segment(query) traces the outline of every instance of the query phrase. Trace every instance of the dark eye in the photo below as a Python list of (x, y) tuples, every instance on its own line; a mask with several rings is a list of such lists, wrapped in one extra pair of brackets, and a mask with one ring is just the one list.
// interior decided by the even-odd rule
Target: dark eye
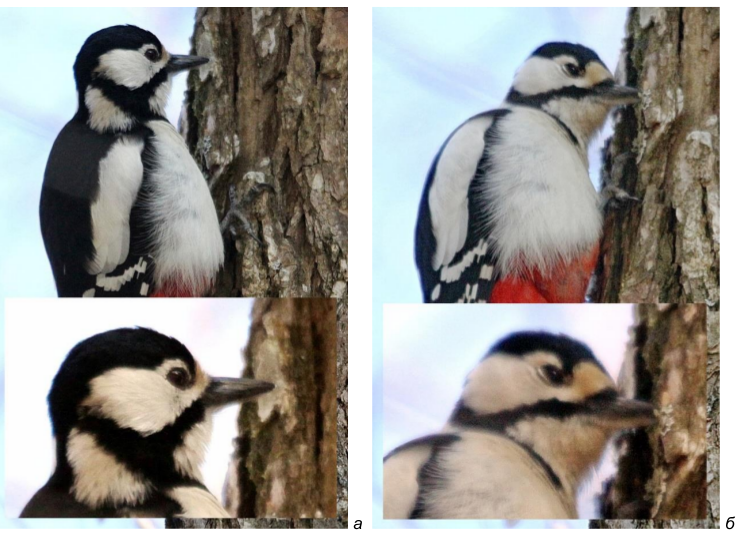
[(170, 383), (178, 388), (182, 389), (188, 386), (190, 382), (190, 378), (188, 372), (183, 368), (176, 367), (169, 371), (167, 375), (167, 379)]
[(157, 50), (153, 48), (150, 48), (146, 50), (144, 54), (146, 58), (153, 62), (158, 60), (159, 58), (159, 54)]
[(581, 70), (577, 65), (569, 63), (565, 65), (565, 68), (568, 74), (573, 77), (577, 77), (581, 74)]
[(565, 381), (565, 375), (563, 371), (559, 368), (553, 365), (544, 365), (541, 370), (543, 375), (552, 385), (559, 386), (563, 385)]

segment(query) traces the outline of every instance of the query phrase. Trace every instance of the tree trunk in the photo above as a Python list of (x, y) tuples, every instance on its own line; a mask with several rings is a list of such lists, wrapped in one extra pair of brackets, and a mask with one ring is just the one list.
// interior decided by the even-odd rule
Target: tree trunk
[[(238, 520), (217, 520), (173, 519), (167, 521), (167, 528), (263, 528), (267, 527), (300, 528), (347, 528), (346, 413), (337, 416), (337, 381), (346, 380), (346, 364), (338, 366), (338, 350), (336, 301), (332, 299), (267, 299), (255, 300), (248, 342), (244, 352), (245, 363), (244, 376), (264, 379), (276, 384), (275, 394), (258, 398), (256, 403), (243, 405), (238, 422), (239, 430), (225, 491), (225, 506)], [(341, 447), (342, 469), (337, 473), (337, 447)], [(338, 442), (337, 423), (343, 428), (344, 440)], [(337, 493), (338, 481), (342, 488), (339, 497)]]
[(658, 423), (651, 428), (622, 436), (618, 445), (620, 454), (616, 478), (607, 484), (602, 499), (602, 517), (607, 518), (643, 518), (652, 520), (604, 520), (591, 522), (591, 528), (676, 528), (717, 527), (719, 498), (718, 475), (719, 432), (711, 417), (718, 414), (719, 401), (717, 388), (719, 369), (717, 337), (718, 324), (711, 319), (707, 326), (707, 305), (638, 305), (630, 348), (621, 375), (620, 386), (628, 395), (651, 400), (658, 412)]
[(193, 52), (211, 58), (210, 63), (191, 74), (183, 126), (190, 149), (207, 177), (225, 231), (226, 263), (215, 293), (220, 296), (345, 296), (347, 285), (347, 230), (348, 208), (347, 158), (348, 69), (347, 34), (347, 8), (201, 8), (197, 9)]
[(628, 206), (607, 208), (602, 253), (591, 298), (597, 302), (719, 303), (719, 8), (635, 8), (630, 11), (621, 68), (628, 84), (640, 88), (641, 104), (621, 110), (617, 116), (614, 135), (605, 151), (603, 186), (615, 185), (640, 198), (639, 202), (622, 201)]
[[(708, 347), (707, 376), (707, 483), (687, 477), (666, 483), (690, 482), (696, 495), (704, 496), (703, 485), (708, 484), (705, 509), (693, 503), (692, 515), (705, 510), (707, 519), (698, 522), (638, 521), (594, 521), (591, 527), (718, 527), (719, 518), (719, 8), (633, 8), (628, 15), (627, 32), (620, 69), (624, 83), (640, 88), (641, 104), (620, 110), (616, 117), (614, 135), (605, 148), (601, 187), (618, 186), (641, 200), (607, 208), (601, 254), (590, 297), (595, 302), (706, 303)], [(637, 503), (646, 483), (645, 476), (637, 478), (631, 488), (621, 471), (615, 489), (607, 494), (607, 508), (623, 517), (628, 514), (630, 501)], [(684, 490), (669, 485), (659, 497), (654, 488), (646, 489), (653, 498), (663, 500), (659, 507), (650, 503), (651, 513), (663, 518), (681, 518), (676, 508), (684, 496)], [(660, 451), (660, 442), (653, 439), (649, 444), (657, 464), (651, 474), (671, 475), (682, 461), (677, 451)], [(655, 377), (647, 375), (659, 385), (669, 379), (664, 370)]]
[[(336, 297), (336, 356), (338, 389), (333, 386), (338, 457), (331, 472), (337, 488), (333, 510), (325, 500), (317, 502), (315, 511), (305, 511), (309, 518), (320, 512), (327, 518), (319, 520), (167, 520), (167, 527), (347, 527), (347, 311), (348, 297), (347, 250), (348, 188), (347, 176), (348, 66), (348, 8), (197, 8), (192, 52), (211, 58), (211, 62), (188, 77), (189, 93), (180, 123), (190, 149), (207, 178), (224, 231), (226, 261), (216, 287), (215, 296), (294, 297)], [(236, 502), (257, 515), (293, 515), (309, 502), (304, 493), (292, 494), (299, 484), (293, 474), (281, 474), (291, 497), (278, 508), (268, 498), (264, 486), (277, 481), (250, 482), (240, 476), (236, 487), (244, 490)], [(273, 440), (300, 441), (281, 422), (273, 423)], [(328, 492), (326, 473), (311, 482), (318, 498)], [(303, 385), (315, 376), (284, 376), (287, 385)], [(267, 442), (267, 430), (245, 429), (260, 444)], [(325, 441), (320, 443), (322, 470), (326, 469), (328, 451)], [(246, 461), (255, 469), (260, 463), (253, 451)], [(333, 428), (329, 422), (322, 420), (322, 434)], [(308, 408), (301, 405), (294, 414), (304, 415)], [(291, 470), (311, 470), (309, 466), (293, 466)], [(320, 407), (329, 409), (327, 400), (322, 398)], [(326, 381), (328, 370), (323, 368), (322, 375)]]

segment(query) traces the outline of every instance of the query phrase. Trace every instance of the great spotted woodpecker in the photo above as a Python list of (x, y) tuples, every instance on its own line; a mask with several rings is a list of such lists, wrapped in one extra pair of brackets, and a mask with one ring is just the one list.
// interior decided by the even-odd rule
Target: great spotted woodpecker
[(185, 346), (176, 340), (149, 329), (124, 328), (102, 333), (82, 341), (71, 350), (55, 377), (48, 397), (49, 408), (56, 445), (56, 466), (49, 480), (32, 498), (20, 515), (27, 518), (46, 517), (130, 517), (161, 518), (177, 516), (200, 518), (230, 517), (218, 499), (204, 485), (200, 469), (210, 438), (213, 412), (229, 403), (239, 403), (273, 390), (274, 384), (252, 379), (213, 378), (206, 374)]
[(469, 375), (463, 388), (462, 395), (447, 424), (439, 433), (411, 441), (392, 450), (384, 458), (384, 517), (392, 519), (410, 518), (463, 519), (577, 519), (576, 497), (578, 489), (602, 455), (610, 437), (621, 430), (646, 426), (654, 422), (653, 406), (646, 402), (619, 397), (613, 381), (587, 346), (566, 336), (540, 332), (519, 332), (499, 341)]
[(134, 26), (115, 26), (95, 32), (85, 41), (73, 67), (78, 95), (78, 111), (56, 139), (47, 163), (40, 203), (41, 230), (59, 296), (201, 296), (208, 292), (223, 262), (224, 248), (215, 207), (207, 184), (183, 139), (164, 115), (173, 74), (205, 64), (208, 58), (171, 55), (152, 33)]
[(611, 107), (638, 102), (638, 90), (618, 84), (594, 51), (581, 45), (556, 42), (540, 46), (521, 66), (501, 108), (474, 116), (451, 133), (434, 160), (423, 191), (416, 228), (416, 258), (425, 302), (582, 302), (598, 256), (602, 222), (600, 199), (588, 176), (587, 150), (590, 139), (603, 124)]

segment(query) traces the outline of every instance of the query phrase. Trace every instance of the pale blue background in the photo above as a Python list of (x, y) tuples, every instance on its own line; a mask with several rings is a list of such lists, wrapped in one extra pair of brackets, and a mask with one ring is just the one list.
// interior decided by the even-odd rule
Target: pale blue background
[[(95, 31), (117, 24), (133, 24), (154, 32), (166, 48), (175, 53), (190, 53), (190, 36), (193, 32), (195, 8), (47, 8), (23, 9), (1, 8), (0, 13), (0, 48), (2, 52), (3, 74), (0, 83), (0, 242), (0, 297), (56, 297), (55, 288), (41, 238), (38, 220), (38, 203), (46, 160), (56, 135), (76, 111), (77, 103), (72, 67), (83, 41)], [(67, 528), (134, 527), (135, 521), (61, 520), (43, 521), (9, 520), (0, 515), (0, 527), (63, 527)], [(176, 79), (167, 113), (170, 120), (177, 123), (185, 86), (185, 74)], [(0, 444), (4, 444), (5, 357), (4, 331), (0, 336), (0, 345), (3, 356), (0, 367), (0, 386), (2, 397)], [(4, 463), (0, 463), (0, 479), (5, 480)], [(4, 325), (4, 307), (0, 307), (0, 324)], [(4, 484), (0, 489), (0, 501), (4, 502)]]
[[(381, 463), (384, 450), (382, 428), (382, 306), (387, 303), (419, 303), (422, 299), (413, 257), (414, 230), (420, 196), (430, 163), (446, 137), (461, 123), (476, 113), (497, 107), (504, 98), (518, 66), (540, 45), (549, 41), (568, 41), (580, 43), (594, 49), (612, 72), (617, 64), (626, 22), (626, 8), (374, 8), (373, 13), (373, 394), (374, 527), (399, 527), (398, 523), (382, 521)], [(611, 130), (609, 124), (592, 145), (590, 174), (594, 183), (598, 182), (598, 152)], [(473, 527), (482, 523), (462, 523), (425, 522), (424, 527)], [(542, 523), (525, 522), (518, 527), (543, 527)], [(456, 331), (451, 327), (447, 338), (455, 341)], [(503, 523), (486, 522), (486, 527), (503, 527)], [(421, 365), (416, 373), (423, 375), (430, 371)], [(574, 524), (585, 528), (586, 522)]]

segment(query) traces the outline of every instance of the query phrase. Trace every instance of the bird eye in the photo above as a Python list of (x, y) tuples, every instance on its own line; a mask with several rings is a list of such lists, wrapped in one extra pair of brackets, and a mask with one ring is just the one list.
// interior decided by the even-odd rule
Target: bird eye
[(146, 58), (153, 62), (158, 60), (159, 58), (159, 54), (157, 50), (153, 48), (150, 48), (146, 50), (144, 54)]
[(541, 368), (541, 371), (546, 380), (553, 385), (560, 386), (564, 384), (565, 380), (565, 375), (563, 371), (559, 368), (555, 366), (551, 365), (546, 365)]
[(174, 368), (168, 372), (167, 376), (167, 380), (173, 385), (178, 388), (183, 389), (188, 386), (190, 382), (190, 378), (188, 373), (185, 369), (177, 367), (179, 368)]
[(581, 74), (581, 70), (580, 67), (574, 64), (570, 63), (569, 63), (565, 65), (565, 69), (569, 76), (573, 77), (577, 77)]

